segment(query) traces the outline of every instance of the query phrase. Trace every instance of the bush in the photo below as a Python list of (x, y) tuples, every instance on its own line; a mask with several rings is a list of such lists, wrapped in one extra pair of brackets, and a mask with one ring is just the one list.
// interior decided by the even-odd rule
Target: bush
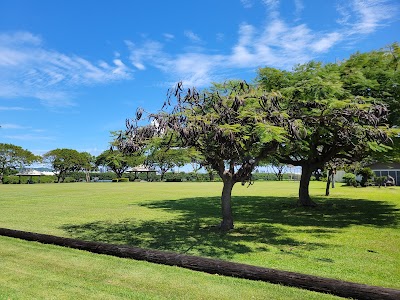
[(113, 177), (112, 182), (129, 182), (129, 178), (114, 178)]
[(73, 177), (71, 176), (67, 176), (69, 177), (65, 177), (65, 180), (64, 178), (63, 183), (70, 183), (78, 181)]
[(372, 179), (374, 175), (374, 172), (369, 168), (363, 168), (357, 171), (357, 175), (358, 175), (362, 176), (361, 183), (360, 181), (361, 186), (365, 187), (369, 179)]
[(343, 177), (343, 181), (345, 182), (347, 186), (357, 186), (356, 175), (352, 173), (345, 173)]
[(387, 177), (385, 176), (379, 176), (374, 178), (375, 184), (379, 186), (379, 187), (385, 184), (387, 179)]
[(4, 176), (3, 180), (3, 184), (18, 184), (19, 182), (19, 178), (20, 177), (11, 175), (9, 176)]

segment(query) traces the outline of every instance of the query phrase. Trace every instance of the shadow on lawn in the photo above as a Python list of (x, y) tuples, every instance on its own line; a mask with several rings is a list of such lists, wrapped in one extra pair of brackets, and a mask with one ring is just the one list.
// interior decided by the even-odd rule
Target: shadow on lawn
[(317, 208), (309, 209), (296, 206), (294, 198), (260, 197), (233, 197), (233, 208), (236, 225), (233, 231), (226, 233), (219, 232), (214, 225), (220, 221), (219, 197), (202, 197), (144, 203), (140, 205), (153, 209), (169, 210), (180, 213), (179, 217), (174, 220), (166, 221), (138, 221), (134, 219), (130, 219), (119, 222), (111, 222), (101, 221), (77, 225), (66, 225), (62, 227), (71, 237), (87, 240), (130, 245), (134, 246), (214, 257), (229, 258), (238, 253), (247, 253), (255, 251), (268, 251), (268, 246), (277, 246), (283, 253), (287, 247), (298, 247), (305, 251), (330, 245), (322, 243), (305, 243), (294, 239), (295, 233), (305, 232), (315, 237), (328, 237), (343, 228), (353, 225), (361, 225), (381, 227), (394, 227), (398, 225), (399, 217), (399, 211), (395, 206), (383, 201), (373, 201), (349, 199), (336, 199), (316, 198), (319, 204)]

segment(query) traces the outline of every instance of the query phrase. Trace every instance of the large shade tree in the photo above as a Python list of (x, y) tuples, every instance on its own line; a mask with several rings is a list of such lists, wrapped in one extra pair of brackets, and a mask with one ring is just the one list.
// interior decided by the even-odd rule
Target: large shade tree
[(20, 169), (27, 165), (40, 161), (42, 157), (34, 155), (34, 154), (28, 150), (22, 148), (22, 147), (11, 144), (4, 143), (0, 143), (0, 182), (3, 183), (3, 179), (4, 175), (8, 173), (9, 171), (14, 170)]
[[(365, 97), (371, 97), (377, 101), (385, 104), (389, 109), (388, 124), (392, 127), (400, 128), (400, 47), (397, 42), (382, 49), (364, 53), (356, 53), (350, 56), (350, 58), (343, 62), (341, 68), (341, 74), (343, 85), (346, 89), (350, 90), (352, 94)], [(400, 162), (400, 136), (393, 137), (393, 144), (390, 144), (391, 149), (387, 151), (373, 152), (365, 161), (366, 164), (376, 161), (391, 161)]]
[(316, 62), (312, 62), (298, 66), (292, 71), (283, 71), (271, 68), (264, 68), (259, 70), (258, 82), (268, 92), (278, 92), (283, 96), (279, 100), (281, 108), (286, 112), (288, 119), (288, 141), (280, 145), (277, 152), (277, 157), (280, 162), (302, 167), (302, 172), (299, 190), (299, 203), (304, 206), (315, 206), (309, 195), (309, 184), (312, 172), (318, 169), (322, 169), (326, 163), (334, 159), (339, 159), (352, 161), (359, 159), (366, 155), (369, 149), (381, 150), (386, 147), (381, 144), (388, 141), (388, 132), (386, 126), (381, 126), (386, 119), (388, 112), (387, 107), (376, 102), (374, 98), (367, 96), (353, 95), (351, 91), (344, 87), (341, 66), (334, 64), (323, 65)]
[[(180, 83), (172, 92), (167, 102), (176, 100), (172, 111), (150, 115), (156, 121), (151, 124), (143, 127), (138, 126), (136, 121), (128, 123), (127, 131), (119, 139), (121, 149), (126, 152), (134, 152), (143, 147), (151, 137), (164, 134), (166, 130), (171, 130), (180, 141), (182, 147), (194, 147), (202, 156), (204, 165), (215, 170), (222, 179), (223, 185), (221, 200), (222, 220), (219, 226), (223, 230), (231, 230), (234, 226), (231, 201), (232, 188), (238, 182), (250, 181), (252, 172), (260, 160), (270, 153), (276, 150), (277, 145), (282, 142), (284, 130), (281, 126), (283, 121), (283, 117), (276, 106), (276, 93), (265, 94), (251, 87), (244, 82), (231, 81), (223, 85), (215, 84), (212, 89), (199, 93), (195, 88), (184, 90)], [(137, 120), (142, 116), (139, 110)], [(269, 109), (269, 113), (264, 112)]]
[(129, 169), (129, 167), (137, 166), (144, 163), (145, 158), (142, 156), (137, 154), (128, 156), (123, 153), (117, 149), (113, 147), (103, 152), (96, 158), (95, 162), (96, 166), (106, 166), (110, 169), (116, 174), (117, 178), (121, 178), (124, 173)]
[(85, 153), (81, 153), (73, 149), (68, 149), (64, 148), (60, 149), (59, 148), (50, 151), (43, 155), (44, 160), (51, 164), (52, 167), (56, 174), (58, 183), (63, 182), (67, 175), (72, 172), (79, 171), (85, 168), (87, 169), (89, 156)]

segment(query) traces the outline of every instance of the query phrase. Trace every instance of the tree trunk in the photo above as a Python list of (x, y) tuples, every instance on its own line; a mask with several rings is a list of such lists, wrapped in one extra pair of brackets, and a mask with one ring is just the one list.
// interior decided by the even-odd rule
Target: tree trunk
[(2, 173), (0, 175), (0, 182), (2, 185), (3, 181), (3, 177), (4, 177)]
[(329, 196), (330, 192), (330, 190), (331, 176), (329, 175), (328, 174), (326, 186), (326, 191), (325, 196)]
[(208, 172), (209, 177), (210, 181), (210, 182), (214, 181), (214, 173), (211, 171), (212, 172)]
[(167, 171), (161, 170), (160, 182), (161, 181), (165, 180), (164, 179), (164, 176), (166, 172)]
[(309, 195), (309, 185), (313, 169), (310, 165), (303, 165), (302, 168), (302, 172), (300, 181), (299, 194), (299, 203), (301, 206), (310, 207), (315, 207), (316, 203), (312, 201)]
[(87, 170), (85, 173), (86, 177), (86, 182), (90, 182), (90, 174)]
[(334, 188), (334, 172), (333, 170), (329, 170), (328, 173), (326, 188), (326, 194), (324, 195), (329, 196), (330, 192), (330, 184), (332, 184), (332, 188)]
[(233, 221), (232, 209), (231, 204), (231, 195), (232, 189), (235, 183), (232, 178), (224, 178), (223, 181), (223, 189), (221, 198), (222, 220), (222, 221), (220, 225), (220, 229), (223, 231), (228, 231), (234, 228)]

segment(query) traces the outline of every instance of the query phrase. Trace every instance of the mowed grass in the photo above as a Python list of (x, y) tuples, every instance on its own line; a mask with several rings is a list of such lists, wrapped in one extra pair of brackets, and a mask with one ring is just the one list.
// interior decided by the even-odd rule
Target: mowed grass
[[(233, 207), (235, 218), (235, 230), (225, 234), (218, 232), (213, 225), (218, 224), (220, 220), (219, 198), (222, 187), (222, 183), (95, 183), (16, 185), (0, 185), (0, 226), (10, 228), (83, 239), (123, 244), (217, 258), (244, 263), (386, 287), (400, 289), (400, 191), (399, 187), (377, 188), (357, 188), (342, 187), (339, 183), (328, 198), (324, 196), (324, 183), (312, 182), (310, 187), (311, 195), (320, 204), (317, 208), (307, 209), (296, 206), (298, 182), (257, 182), (249, 188), (236, 185), (233, 192)], [(2, 237), (1, 252), (11, 248), (24, 247), (30, 251), (12, 251), (21, 261), (23, 267), (30, 258), (26, 254), (37, 253), (44, 267), (47, 254), (62, 260), (62, 254), (82, 256), (81, 260), (91, 259), (92, 255), (76, 251), (43, 245), (31, 246), (25, 242), (12, 242)], [(165, 297), (180, 298), (179, 293), (175, 295), (171, 284), (171, 294), (144, 293), (143, 297)], [(107, 265), (110, 259), (118, 265), (120, 259), (101, 257), (100, 261)], [(262, 288), (269, 293), (272, 285), (262, 284)], [(151, 265), (155, 272), (165, 267)], [(184, 273), (178, 276), (188, 277)], [(274, 298), (281, 294), (281, 289)]]
[(43, 245), (4, 237), (0, 237), (0, 299), (219, 299), (285, 299), (341, 299), (334, 296), (261, 282), (232, 278), (192, 271), (180, 268), (153, 264), (145, 262), (118, 258), (49, 245)]

